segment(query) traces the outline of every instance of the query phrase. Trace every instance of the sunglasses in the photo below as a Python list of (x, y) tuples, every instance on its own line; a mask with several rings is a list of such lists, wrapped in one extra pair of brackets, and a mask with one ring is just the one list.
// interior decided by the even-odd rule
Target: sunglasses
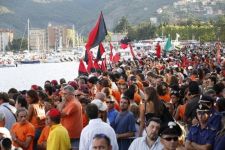
[(112, 104), (115, 102), (113, 101), (106, 101), (107, 105), (108, 103)]
[(167, 141), (173, 141), (171, 140), (175, 141), (178, 141), (178, 137), (164, 137), (166, 138), (162, 138), (165, 139)]

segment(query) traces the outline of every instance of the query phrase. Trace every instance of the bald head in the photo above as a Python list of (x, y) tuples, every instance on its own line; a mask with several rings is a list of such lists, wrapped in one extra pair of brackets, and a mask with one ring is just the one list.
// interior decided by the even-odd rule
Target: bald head
[(105, 93), (101, 92), (97, 92), (95, 96), (95, 99), (98, 99), (102, 101), (105, 101), (106, 96)]

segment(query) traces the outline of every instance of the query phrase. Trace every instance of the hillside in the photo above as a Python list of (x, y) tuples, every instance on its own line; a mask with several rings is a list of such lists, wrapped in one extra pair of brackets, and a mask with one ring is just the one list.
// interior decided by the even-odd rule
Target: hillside
[[(155, 12), (157, 8), (163, 5), (171, 3), (174, 0), (131, 0), (127, 1), (123, 0), (65, 0), (9, 0), (0, 2), (0, 28), (10, 28), (16, 30), (17, 36), (21, 36), (25, 29), (26, 24), (28, 17), (31, 23), (31, 27), (45, 28), (49, 22), (59, 24), (67, 24), (71, 25), (74, 24), (76, 28), (81, 34), (86, 35), (87, 33), (94, 24), (101, 10), (103, 11), (108, 29), (111, 29), (118, 21), (122, 16), (127, 16), (129, 21), (133, 23), (137, 23), (147, 19)], [(4, 11), (1, 11), (1, 8), (4, 8)]]
[[(179, 0), (8, 0), (6, 1), (0, 1), (0, 28), (10, 28), (16, 30), (16, 37), (21, 36), (25, 29), (26, 24), (28, 17), (31, 23), (31, 27), (46, 28), (49, 22), (56, 24), (65, 24), (70, 25), (74, 24), (76, 29), (80, 33), (86, 36), (87, 34), (95, 23), (98, 16), (102, 9), (104, 15), (107, 27), (110, 31), (117, 23), (122, 16), (126, 16), (131, 24), (137, 24), (144, 20), (148, 20), (152, 17), (159, 17), (159, 14), (156, 13), (159, 8), (165, 8), (164, 10), (165, 14), (173, 12), (174, 8), (172, 7), (174, 3)], [(172, 16), (165, 15), (164, 16), (170, 17)]]

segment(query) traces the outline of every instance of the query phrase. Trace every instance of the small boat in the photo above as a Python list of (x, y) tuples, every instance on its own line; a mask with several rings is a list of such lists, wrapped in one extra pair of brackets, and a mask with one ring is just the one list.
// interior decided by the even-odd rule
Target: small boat
[(21, 64), (39, 64), (40, 62), (40, 60), (33, 60), (25, 59), (18, 62)]

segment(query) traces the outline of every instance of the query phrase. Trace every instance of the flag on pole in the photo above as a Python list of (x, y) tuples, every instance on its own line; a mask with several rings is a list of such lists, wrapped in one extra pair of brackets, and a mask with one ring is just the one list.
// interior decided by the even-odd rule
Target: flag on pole
[(130, 49), (131, 56), (132, 54), (133, 60), (135, 57), (135, 55), (132, 47), (130, 43), (129, 45)]
[(157, 58), (160, 58), (161, 56), (161, 47), (159, 43), (159, 41), (156, 46), (156, 54)]
[(105, 50), (102, 43), (100, 43), (98, 49), (97, 55), (96, 59), (99, 60), (101, 60), (101, 57), (105, 51)]
[(80, 59), (80, 62), (78, 72), (79, 76), (84, 75), (86, 75), (87, 77), (88, 73), (87, 70), (82, 59)]
[(101, 13), (95, 26), (91, 31), (89, 34), (87, 42), (85, 47), (86, 47), (87, 50), (89, 50), (94, 47), (100, 44), (100, 42), (102, 42), (105, 38), (106, 34), (107, 36), (107, 31), (104, 19), (102, 12)]
[(98, 60), (96, 58), (94, 61), (94, 65), (93, 63), (95, 70), (101, 70), (100, 65), (99, 67)]
[(110, 41), (110, 61), (112, 61), (113, 55), (113, 51), (112, 53), (113, 49), (113, 46)]
[(101, 69), (104, 73), (104, 71), (107, 71), (106, 62), (106, 57), (102, 62), (101, 67)]
[(165, 52), (169, 52), (172, 47), (172, 45), (170, 35), (167, 39), (164, 49)]
[(91, 51), (89, 51), (91, 50), (87, 51), (88, 58), (88, 62), (87, 71), (90, 73), (95, 71), (95, 69), (93, 63), (93, 57)]

